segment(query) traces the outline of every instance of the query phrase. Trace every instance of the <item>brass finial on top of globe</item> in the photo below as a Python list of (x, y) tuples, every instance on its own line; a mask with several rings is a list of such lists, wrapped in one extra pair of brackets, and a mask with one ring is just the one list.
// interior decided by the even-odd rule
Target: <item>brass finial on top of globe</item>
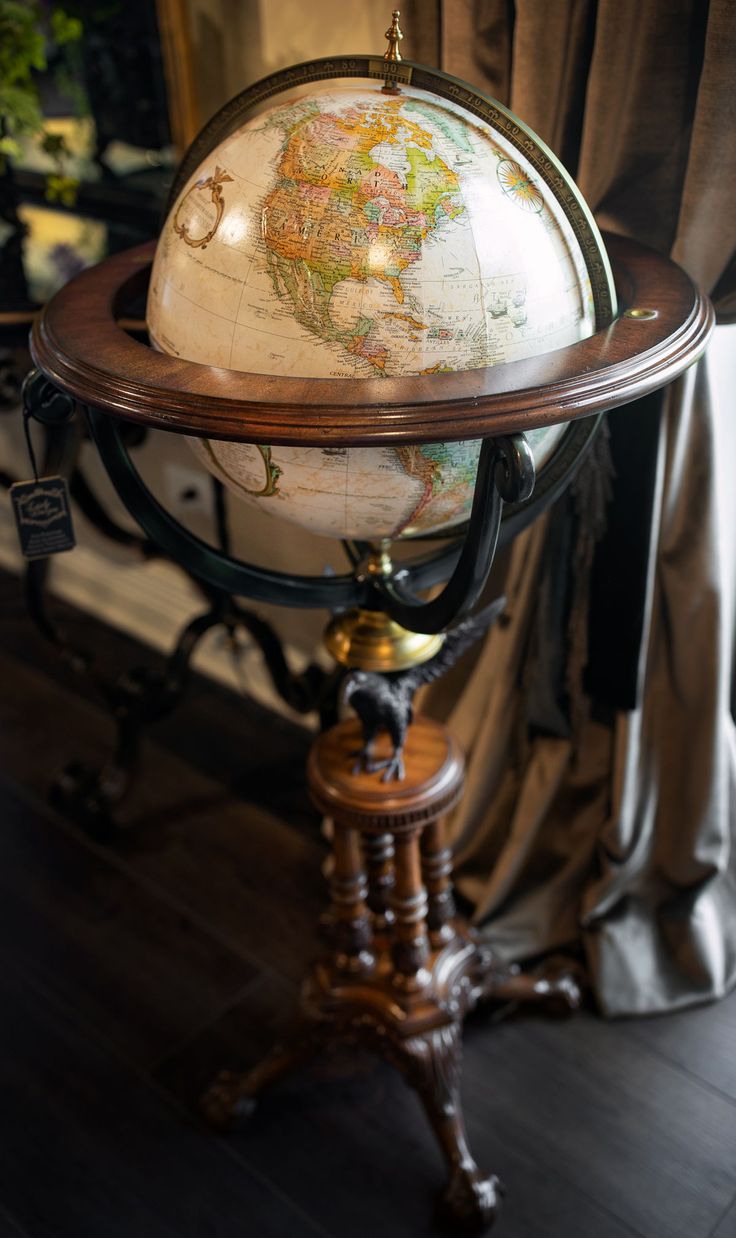
[[(390, 26), (385, 32), (388, 46), (383, 59), (393, 65), (398, 64), (403, 60), (398, 46), (404, 36), (399, 24), (400, 10), (394, 10), (392, 14), (392, 21)], [(395, 76), (387, 73), (381, 93), (391, 95), (398, 95), (402, 93)]]
[(391, 26), (386, 30), (385, 35), (388, 43), (388, 47), (384, 55), (384, 60), (395, 62), (401, 61), (402, 57), (399, 48), (399, 44), (404, 36), (399, 24), (400, 10), (394, 10), (392, 13), (392, 19)]

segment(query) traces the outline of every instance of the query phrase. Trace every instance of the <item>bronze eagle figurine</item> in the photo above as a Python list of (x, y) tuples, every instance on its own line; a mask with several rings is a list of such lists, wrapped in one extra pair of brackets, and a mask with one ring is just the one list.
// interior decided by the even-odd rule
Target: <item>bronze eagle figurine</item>
[[(353, 708), (362, 726), (364, 746), (354, 754), (358, 757), (353, 773), (383, 771), (382, 780), (403, 779), (405, 775), (403, 753), (407, 730), (413, 719), (413, 698), (419, 687), (438, 679), (450, 669), (464, 652), (483, 636), (506, 606), (506, 597), (501, 597), (470, 618), (463, 621), (449, 631), (439, 652), (424, 663), (405, 671), (386, 673), (352, 671), (344, 680), (341, 699)], [(378, 761), (373, 758), (373, 744), (378, 732), (387, 731), (393, 744), (393, 753), (388, 759)]]

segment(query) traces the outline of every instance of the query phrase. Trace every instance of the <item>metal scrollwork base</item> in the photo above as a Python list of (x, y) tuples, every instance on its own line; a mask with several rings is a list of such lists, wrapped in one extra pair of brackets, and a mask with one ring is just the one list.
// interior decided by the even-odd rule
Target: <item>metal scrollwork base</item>
[(52, 797), (57, 806), (98, 837), (107, 837), (120, 829), (116, 813), (131, 788), (139, 767), (142, 744), (147, 727), (171, 715), (184, 698), (190, 676), (192, 656), (203, 637), (215, 627), (222, 627), (233, 640), (238, 632), (244, 632), (259, 648), (273, 686), (283, 700), (297, 712), (318, 711), (324, 726), (332, 724), (336, 715), (342, 668), (330, 672), (313, 663), (297, 674), (288, 665), (280, 639), (270, 624), (226, 595), (213, 593), (208, 607), (183, 628), (160, 673), (141, 667), (131, 668), (113, 682), (95, 676), (96, 685), (116, 726), (114, 750), (101, 769), (75, 762), (68, 765), (52, 787)]
[[(171, 714), (182, 701), (188, 684), (191, 660), (199, 642), (213, 628), (222, 627), (233, 642), (243, 632), (259, 648), (275, 691), (288, 706), (301, 713), (317, 712), (324, 728), (336, 721), (339, 690), (343, 674), (341, 667), (329, 672), (314, 662), (298, 673), (290, 668), (276, 629), (222, 588), (202, 580), (184, 564), (182, 568), (202, 594), (205, 608), (183, 627), (159, 672), (134, 665), (114, 681), (96, 670), (91, 654), (70, 644), (53, 617), (47, 592), (48, 559), (30, 561), (24, 571), (24, 591), (28, 613), (43, 638), (55, 647), (62, 662), (91, 681), (116, 726), (112, 753), (100, 768), (77, 760), (68, 764), (54, 783), (50, 795), (57, 806), (98, 838), (110, 838), (120, 827), (116, 813), (132, 786), (139, 767), (142, 742), (147, 727)], [(75, 401), (37, 371), (32, 369), (23, 382), (23, 411), (43, 427), (43, 476), (58, 472), (68, 477), (70, 492), (80, 510), (103, 537), (137, 551), (144, 559), (162, 555), (155, 541), (123, 528), (107, 511), (78, 464), (83, 425), (74, 419)], [(222, 484), (212, 478), (217, 546), (223, 554), (230, 548), (230, 529)], [(122, 452), (140, 443), (143, 431), (137, 426), (120, 426), (116, 431)], [(1, 476), (0, 484), (11, 484), (13, 478)]]

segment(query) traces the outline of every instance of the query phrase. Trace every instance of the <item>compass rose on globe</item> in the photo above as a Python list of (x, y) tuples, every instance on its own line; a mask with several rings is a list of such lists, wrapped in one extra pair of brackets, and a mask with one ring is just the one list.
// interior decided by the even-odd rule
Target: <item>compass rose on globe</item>
[(497, 168), (497, 174), (500, 185), (509, 198), (524, 210), (540, 213), (544, 208), (545, 203), (544, 197), (537, 183), (514, 161), (507, 159), (501, 159)]

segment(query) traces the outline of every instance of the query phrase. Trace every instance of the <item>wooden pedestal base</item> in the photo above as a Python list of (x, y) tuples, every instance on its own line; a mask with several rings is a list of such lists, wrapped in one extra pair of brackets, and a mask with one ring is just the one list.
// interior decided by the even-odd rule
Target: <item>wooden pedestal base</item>
[[(461, 1227), (478, 1230), (492, 1223), (503, 1191), (499, 1178), (481, 1173), (468, 1148), (460, 1101), (461, 1035), (463, 1017), (481, 999), (553, 1001), (570, 1010), (579, 1005), (580, 993), (570, 974), (543, 980), (499, 967), (472, 929), (455, 915), (451, 882), (451, 858), (440, 818), (456, 803), (462, 789), (463, 761), (449, 733), (440, 725), (421, 718), (410, 727), (404, 755), (405, 780), (382, 783), (380, 773), (353, 772), (362, 738), (357, 722), (341, 723), (315, 741), (308, 768), (311, 798), (334, 821), (334, 869), (331, 881), (331, 909), (325, 921), (330, 943), (329, 956), (315, 965), (303, 989), (299, 1014), (292, 1032), (252, 1071), (244, 1075), (221, 1074), (202, 1099), (206, 1118), (221, 1128), (252, 1111), (257, 1096), (286, 1073), (324, 1048), (346, 1043), (375, 1051), (396, 1066), (419, 1094), (448, 1166), (449, 1178), (440, 1199), (442, 1211)], [(376, 762), (391, 754), (378, 743)]]

